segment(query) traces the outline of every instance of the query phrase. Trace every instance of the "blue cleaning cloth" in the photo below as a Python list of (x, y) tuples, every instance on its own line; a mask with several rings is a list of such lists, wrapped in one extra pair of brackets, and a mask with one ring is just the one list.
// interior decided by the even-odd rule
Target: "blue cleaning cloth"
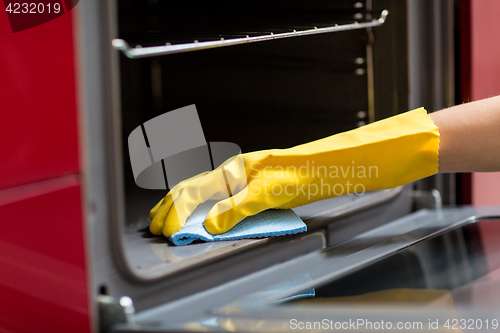
[(207, 232), (203, 224), (205, 218), (215, 202), (199, 205), (187, 220), (183, 228), (168, 238), (174, 245), (184, 245), (189, 244), (196, 240), (207, 241), (205, 242), (228, 240), (235, 240), (247, 238), (259, 238), (273, 236), (278, 236), (303, 232), (307, 230), (305, 223), (291, 210), (268, 210), (246, 218), (226, 233), (218, 235), (213, 235)]

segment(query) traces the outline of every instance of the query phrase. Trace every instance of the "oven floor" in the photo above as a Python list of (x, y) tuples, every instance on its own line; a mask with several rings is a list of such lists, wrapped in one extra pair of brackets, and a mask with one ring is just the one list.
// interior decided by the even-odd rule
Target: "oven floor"
[[(123, 237), (126, 257), (130, 268), (138, 275), (149, 278), (160, 276), (194, 265), (203, 263), (227, 253), (246, 247), (260, 245), (269, 240), (269, 238), (259, 239), (249, 239), (233, 241), (223, 241), (203, 243), (202, 242), (179, 246), (174, 245), (164, 237), (151, 234), (148, 227), (150, 222), (148, 215), (151, 208), (165, 195), (165, 191), (145, 190), (134, 185), (126, 188), (126, 231)], [(394, 189), (386, 190), (369, 193), (359, 197), (353, 196), (344, 196), (323, 200), (293, 210), (308, 224), (308, 228), (314, 228), (333, 218), (371, 206), (397, 196), (403, 188)]]
[(149, 229), (150, 220), (148, 214), (150, 209), (165, 195), (165, 191), (143, 190), (139, 188), (128, 188), (126, 199), (126, 230), (123, 240), (126, 255), (130, 268), (140, 275), (150, 278), (156, 276), (167, 274), (199, 262), (208, 260), (239, 248), (263, 242), (267, 239), (253, 239), (233, 241), (224, 241), (204, 243), (195, 243), (187, 245), (175, 246), (163, 236), (152, 235)]

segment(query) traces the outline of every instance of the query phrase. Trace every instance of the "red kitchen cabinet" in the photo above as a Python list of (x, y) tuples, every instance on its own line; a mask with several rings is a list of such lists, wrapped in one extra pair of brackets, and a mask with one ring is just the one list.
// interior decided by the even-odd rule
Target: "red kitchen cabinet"
[(39, 26), (16, 33), (12, 32), (6, 12), (3, 9), (0, 13), (0, 38), (2, 45), (0, 56), (0, 111), (1, 115), (0, 128), (0, 189), (21, 184), (78, 172), (79, 166), (75, 79), (75, 68), (72, 12)]
[(81, 203), (81, 187), (77, 176), (72, 175), (12, 188), (0, 191), (0, 220), (2, 231), (0, 235), (0, 293), (2, 301), (0, 303), (0, 331), (21, 332), (90, 332), (89, 307)]
[(2, 10), (0, 14), (0, 39), (2, 43), (0, 58), (0, 271), (0, 332), (90, 332), (92, 328), (89, 292), (89, 280), (85, 241), (85, 227), (82, 208), (82, 188), (80, 178), (78, 121), (73, 16), (70, 12), (42, 25), (16, 33), (12, 33), (6, 11)]

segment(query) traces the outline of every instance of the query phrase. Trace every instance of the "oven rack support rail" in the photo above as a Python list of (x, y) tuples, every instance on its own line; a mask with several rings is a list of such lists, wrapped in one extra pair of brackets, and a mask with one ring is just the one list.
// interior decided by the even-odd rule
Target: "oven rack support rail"
[(320, 28), (315, 27), (312, 29), (298, 31), (294, 30), (290, 32), (275, 34), (271, 33), (267, 35), (253, 36), (247, 36), (243, 38), (222, 39), (213, 41), (199, 42), (196, 40), (192, 43), (188, 43), (171, 45), (169, 42), (162, 46), (143, 47), (139, 46), (132, 48), (124, 39), (113, 39), (112, 44), (115, 49), (120, 50), (129, 58), (133, 59), (195, 51), (199, 50), (257, 42), (284, 38), (311, 35), (325, 33), (335, 32), (375, 27), (384, 24), (388, 14), (388, 10), (383, 10), (379, 18), (368, 22), (359, 23), (357, 21), (353, 23)]

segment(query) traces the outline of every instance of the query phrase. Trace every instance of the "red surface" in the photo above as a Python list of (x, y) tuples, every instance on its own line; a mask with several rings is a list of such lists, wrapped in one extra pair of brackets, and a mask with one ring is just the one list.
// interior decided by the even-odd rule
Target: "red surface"
[(0, 222), (2, 226), (0, 237), (0, 331), (17, 332), (89, 332), (90, 328), (83, 230), (81, 203), (81, 189), (77, 176), (72, 175), (0, 191)]
[[(462, 5), (469, 8), (462, 11), (461, 30), (465, 32), (461, 34), (461, 93), (464, 100), (478, 100), (500, 94), (500, 20), (497, 19), (500, 12), (500, 0), (465, 0)], [(472, 204), (476, 206), (493, 205), (500, 205), (500, 173), (472, 173)], [(480, 231), (483, 236), (483, 246), (490, 269), (497, 269), (500, 263), (494, 253), (500, 253), (500, 241), (497, 237), (500, 233), (500, 224), (490, 223), (482, 226)]]
[(79, 167), (78, 154), (77, 117), (75, 91), (75, 79), (72, 24), (73, 11), (47, 23), (24, 31), (13, 33), (9, 24), (7, 14), (0, 3), (0, 38), (2, 49), (0, 53), (0, 112), (1, 116), (0, 127), (1, 138), (0, 143), (0, 189), (8, 187), (77, 172)]
[(72, 16), (73, 11), (42, 25), (17, 33), (11, 31), (6, 13), (0, 3), (0, 38), (2, 49), (0, 53), (0, 212), (0, 332), (89, 332), (91, 324), (90, 303), (85, 256), (84, 226), (79, 175), (77, 117)]
[(498, 270), (500, 267), (500, 244), (499, 240), (500, 232), (500, 220), (496, 219), (491, 222), (480, 224), (480, 234), (481, 234), (483, 250), (485, 254), (485, 258), (488, 266), (490, 270)]
[[(16, 32), (31, 28), (59, 17), (65, 14), (63, 3), (59, 0), (36, 0), (36, 2), (32, 0), (23, 0), (23, 2), (15, 0), (3, 0), (13, 33)], [(27, 5), (23, 5), (24, 2)]]
[(496, 0), (471, 0), (471, 50), (472, 70), (471, 74), (472, 82), (471, 92), (474, 100), (500, 95), (500, 21), (497, 16), (500, 12), (500, 1)]
[[(497, 172), (493, 173), (472, 173), (472, 202), (474, 206), (485, 206), (500, 205), (500, 173)], [(500, 245), (500, 239), (499, 242)]]
[[(497, 14), (500, 13), (500, 1), (496, 0), (470, 0), (470, 13), (471, 77), (470, 88), (472, 100), (482, 99), (500, 94), (500, 21)], [(472, 203), (477, 206), (492, 205), (500, 205), (500, 173), (474, 173), (472, 176)]]

